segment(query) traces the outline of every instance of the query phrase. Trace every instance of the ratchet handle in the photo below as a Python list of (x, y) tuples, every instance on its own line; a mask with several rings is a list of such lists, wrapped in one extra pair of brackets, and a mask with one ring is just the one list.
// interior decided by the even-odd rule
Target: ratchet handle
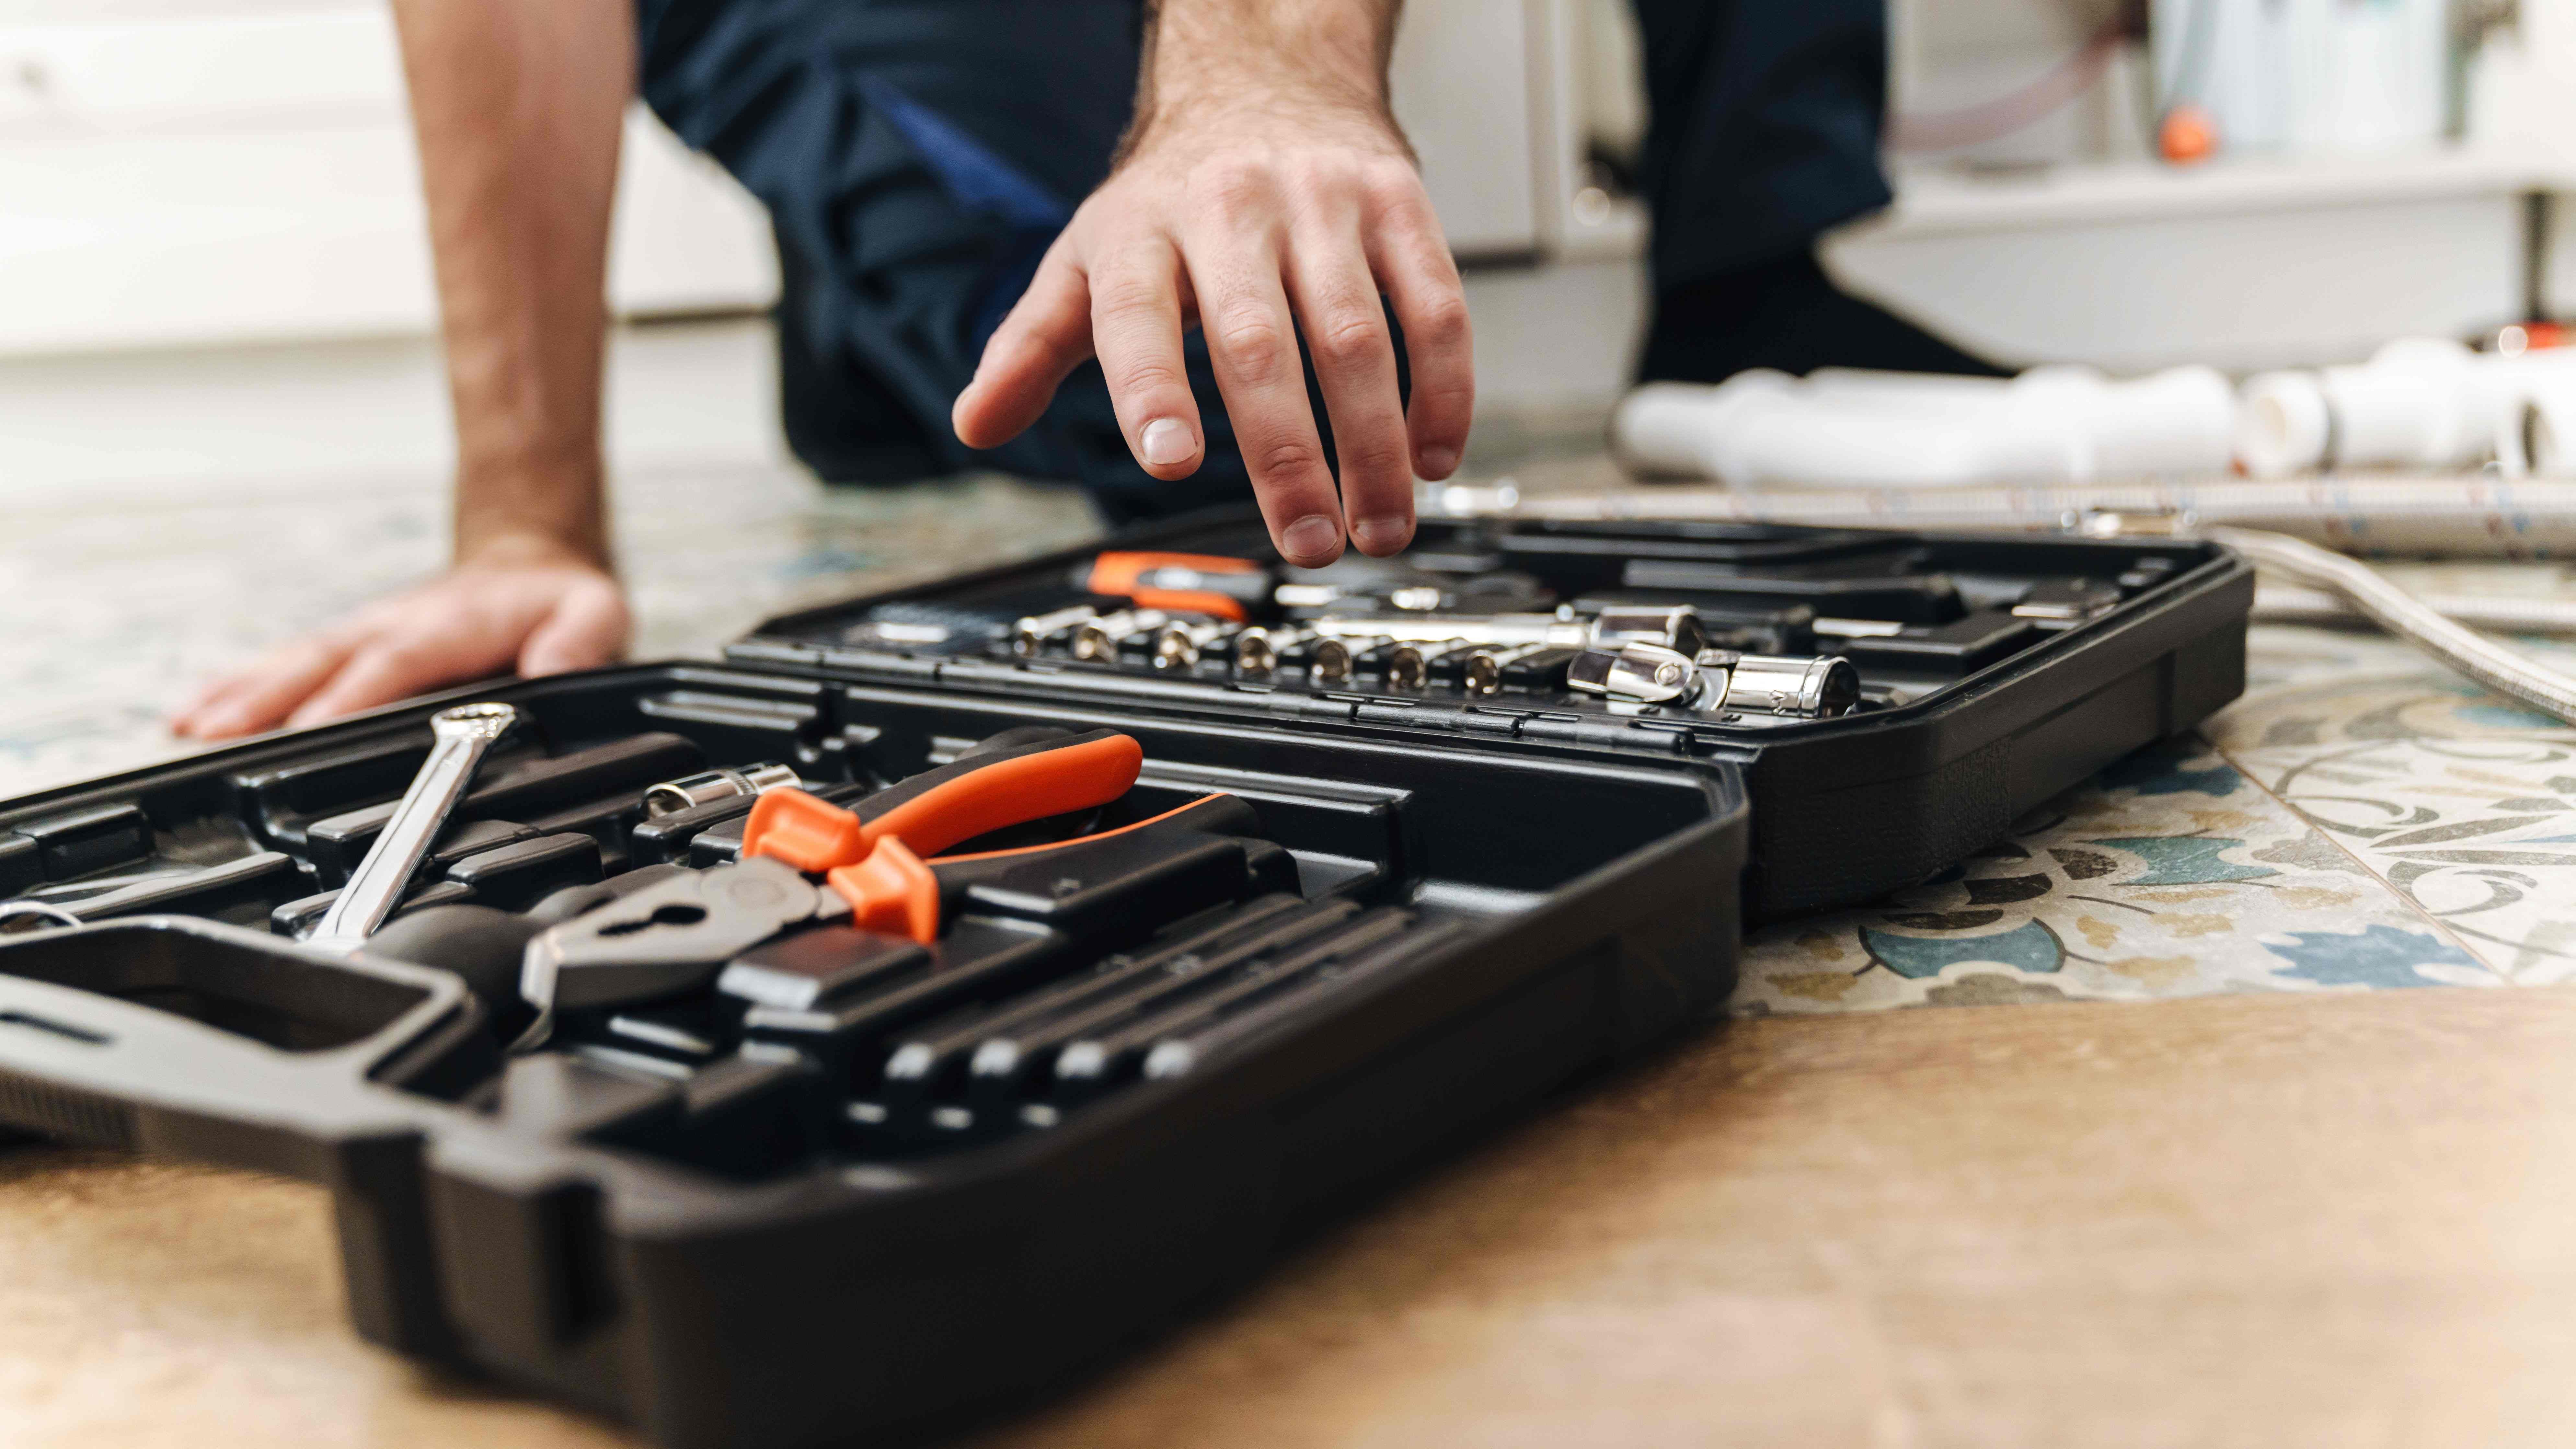
[(1114, 551), (1098, 554), (1081, 584), (1090, 593), (1130, 598), (1140, 608), (1203, 614), (1239, 623), (1246, 620), (1251, 610), (1267, 608), (1272, 602), (1274, 582), (1267, 570), (1252, 560), (1233, 557), (1160, 552)]
[(1142, 748), (1131, 736), (1106, 730), (971, 757), (914, 777), (844, 809), (792, 788), (763, 794), (745, 825), (743, 855), (767, 855), (808, 872), (823, 873), (866, 860), (889, 836), (900, 836), (917, 856), (930, 856), (987, 832), (1113, 802), (1133, 787), (1142, 766)]

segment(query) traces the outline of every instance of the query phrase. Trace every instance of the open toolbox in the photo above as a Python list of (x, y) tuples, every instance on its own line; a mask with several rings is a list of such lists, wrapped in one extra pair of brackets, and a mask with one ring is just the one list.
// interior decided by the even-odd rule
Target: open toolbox
[[(350, 1314), (366, 1337), (598, 1409), (671, 1446), (819, 1444), (942, 1426), (1047, 1389), (1199, 1303), (1447, 1144), (1723, 1005), (1746, 921), (1864, 900), (1943, 870), (2106, 762), (2195, 722), (2240, 692), (2251, 570), (2207, 544), (1676, 525), (1429, 524), (1403, 559), (1284, 570), (1248, 510), (1186, 519), (1083, 550), (773, 620), (714, 664), (643, 665), (477, 687), (0, 805), (0, 1120), (41, 1136), (239, 1164), (323, 1183), (334, 1195)], [(514, 717), (394, 888), (391, 922), (337, 950), (335, 926), (398, 849), (437, 713), (472, 700)]]

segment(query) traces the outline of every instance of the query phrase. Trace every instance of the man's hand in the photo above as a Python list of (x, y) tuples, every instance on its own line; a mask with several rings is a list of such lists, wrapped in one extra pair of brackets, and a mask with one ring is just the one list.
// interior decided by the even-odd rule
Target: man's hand
[[(1471, 422), (1474, 390), (1470, 325), (1456, 266), (1384, 96), (1393, 0), (1164, 0), (1147, 51), (1136, 119), (1120, 163), (1051, 248), (1029, 290), (993, 337), (953, 416), (959, 438), (973, 448), (997, 447), (1036, 421), (1068, 372), (1097, 355), (1134, 456), (1156, 478), (1186, 478), (1204, 459), (1204, 430), (1183, 366), (1183, 329), (1202, 325), (1227, 410), (1274, 540), (1292, 564), (1329, 563), (1348, 537), (1369, 555), (1392, 555), (1411, 541), (1413, 478), (1443, 479), (1456, 469)], [(1300, 330), (1315, 360), (1342, 475), (1338, 500), (1307, 397), (1298, 345)], [(1381, 292), (1402, 324), (1411, 368), (1411, 414), (1404, 411)]]
[(488, 546), (476, 558), (413, 590), (378, 601), (338, 625), (279, 649), (251, 667), (210, 686), (172, 722), (177, 735), (214, 739), (254, 733), (282, 725), (301, 726), (453, 684), (511, 671), (532, 676), (605, 665), (621, 655), (631, 622), (623, 595), (613, 577), (577, 553), (532, 541)]

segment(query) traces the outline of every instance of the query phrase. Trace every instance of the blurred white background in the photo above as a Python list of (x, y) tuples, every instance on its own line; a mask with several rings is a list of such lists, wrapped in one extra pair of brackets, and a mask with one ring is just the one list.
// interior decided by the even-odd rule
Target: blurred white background
[[(2457, 334), (2523, 316), (2539, 275), (2548, 306), (2576, 274), (2576, 225), (2533, 227), (2534, 197), (2554, 217), (2576, 186), (2576, 0), (2155, 0), (2130, 19), (2153, 22), (2155, 44), (2120, 38), (2116, 0), (1892, 0), (1893, 78), (1898, 205), (1833, 241), (1829, 255), (1844, 280), (2008, 362), (2085, 361), (2125, 371), (2196, 359), (2236, 369), (2349, 359), (2394, 334)], [(107, 398), (109, 380), (150, 379), (212, 349), (324, 343), (337, 347), (338, 421), (311, 424), (311, 451), (374, 435), (407, 461), (441, 445), (429, 338), (435, 309), (391, 25), (382, 0), (0, 0), (0, 485), (147, 467), (149, 449), (100, 446), (105, 407), (152, 436), (152, 408), (237, 418), (235, 402)], [(1625, 0), (1410, 0), (1398, 60), (1398, 102), (1473, 281), (1488, 404), (1500, 408), (1599, 408), (1622, 383), (1640, 309), (1640, 213), (1618, 194), (1642, 121)], [(764, 220), (730, 183), (640, 115), (631, 126), (612, 273), (613, 305), (630, 320), (755, 314), (776, 285)], [(2238, 130), (2211, 160), (2179, 168), (2150, 157), (2159, 95), (2180, 83)], [(2349, 29), (2339, 71), (2273, 80), (2256, 23), (2300, 16)], [(742, 327), (705, 332), (706, 369), (758, 372), (766, 344)], [(2286, 94), (2314, 93), (2303, 120), (2245, 112), (2244, 95)], [(745, 383), (727, 445), (762, 427), (758, 383)], [(230, 369), (236, 394), (281, 362)], [(2292, 36), (2310, 71), (2327, 49)], [(628, 409), (621, 427), (671, 430)], [(201, 426), (178, 451), (203, 456)]]

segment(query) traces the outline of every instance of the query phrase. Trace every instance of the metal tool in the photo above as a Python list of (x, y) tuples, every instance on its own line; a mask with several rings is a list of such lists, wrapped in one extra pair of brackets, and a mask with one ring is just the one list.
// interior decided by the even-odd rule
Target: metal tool
[(1174, 619), (1167, 612), (1153, 609), (1133, 609), (1100, 616), (1078, 627), (1073, 637), (1072, 652), (1077, 659), (1096, 662), (1115, 662), (1125, 641), (1155, 631)]
[(1078, 605), (1022, 618), (1015, 624), (1012, 635), (1013, 654), (1023, 658), (1038, 657), (1052, 644), (1070, 641), (1081, 627), (1099, 618), (1099, 610), (1089, 605)]
[(527, 943), (520, 970), (520, 993), (537, 1012), (536, 1021), (511, 1049), (531, 1049), (548, 1038), (556, 1011), (639, 1001), (686, 990), (712, 979), (729, 960), (789, 928), (846, 910), (839, 897), (818, 889), (793, 867), (769, 858), (754, 859), (674, 877), (545, 930)]
[(1649, 703), (1689, 703), (1704, 686), (1694, 658), (1661, 646), (1632, 641), (1616, 650), (1590, 648), (1577, 655), (1569, 667), (1568, 687), (1577, 691)]
[(1159, 670), (1186, 671), (1195, 669), (1204, 655), (1230, 639), (1236, 626), (1219, 620), (1175, 620), (1155, 632), (1150, 662)]
[(735, 768), (720, 768), (649, 786), (642, 798), (648, 818), (660, 818), (716, 801), (754, 797), (773, 789), (799, 785), (800, 777), (794, 768), (782, 763), (766, 762)]
[(1631, 641), (1652, 643), (1695, 658), (1710, 645), (1699, 610), (1691, 605), (1615, 605), (1602, 608), (1593, 618), (1591, 642), (1600, 648)]
[(1414, 690), (1427, 687), (1441, 661), (1481, 646), (1471, 641), (1454, 639), (1443, 641), (1397, 642), (1389, 652), (1386, 667), (1386, 681), (1390, 688)]
[(354, 954), (391, 915), (492, 745), (518, 723), (521, 713), (510, 704), (487, 702), (453, 707), (431, 716), (434, 741), (431, 753), (370, 849), (305, 944), (327, 951)]
[(44, 929), (78, 927), (86, 924), (80, 917), (54, 906), (31, 900), (17, 900), (0, 904), (0, 934), (11, 934)]
[(1326, 685), (1348, 684), (1356, 678), (1363, 658), (1373, 651), (1390, 645), (1395, 641), (1381, 636), (1346, 636), (1328, 635), (1318, 639), (1314, 647), (1311, 671), (1316, 683)]
[(1285, 657), (1311, 646), (1320, 637), (1311, 628), (1255, 625), (1245, 629), (1234, 638), (1237, 671), (1250, 675), (1267, 675), (1276, 671)]
[(1722, 650), (1704, 651), (1696, 661), (1702, 672), (1725, 670), (1724, 682), (1716, 691), (1703, 693), (1703, 708), (1747, 711), (1803, 718), (1835, 718), (1847, 713), (1860, 702), (1860, 680), (1854, 665), (1842, 657), (1788, 657), (1751, 655)]
[(1470, 695), (1489, 696), (1499, 693), (1504, 686), (1506, 670), (1514, 663), (1560, 647), (1542, 643), (1512, 646), (1482, 645), (1471, 650), (1464, 663), (1464, 687)]

